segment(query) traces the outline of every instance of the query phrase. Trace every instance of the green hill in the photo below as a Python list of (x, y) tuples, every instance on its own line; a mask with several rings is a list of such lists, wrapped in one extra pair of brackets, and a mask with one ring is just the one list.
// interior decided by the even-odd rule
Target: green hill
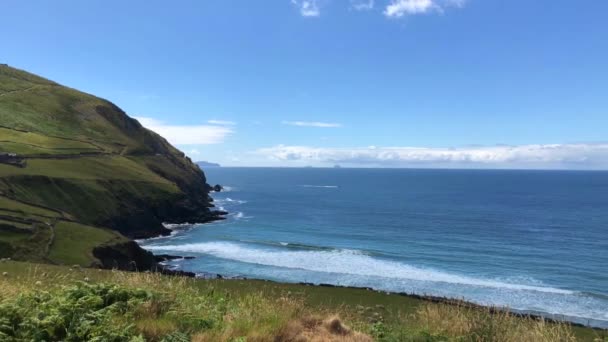
[(161, 223), (206, 222), (221, 218), (218, 212), (214, 211), (204, 173), (191, 160), (161, 137), (128, 116), (117, 106), (103, 99), (66, 87), (32, 74), (0, 64), (0, 257), (10, 257), (21, 260), (84, 265), (125, 266), (134, 260), (139, 268), (149, 268), (155, 264), (152, 256), (141, 249), (128, 239), (149, 237), (169, 232)]

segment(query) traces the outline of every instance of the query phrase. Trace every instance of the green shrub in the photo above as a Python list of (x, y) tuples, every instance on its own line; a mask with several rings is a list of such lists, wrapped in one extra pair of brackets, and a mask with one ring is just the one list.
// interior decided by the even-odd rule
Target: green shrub
[(130, 309), (149, 299), (151, 295), (147, 292), (142, 290), (131, 290), (114, 285), (77, 283), (77, 285), (65, 288), (57, 292), (38, 291), (20, 295), (13, 300), (6, 301), (0, 305), (0, 339), (12, 341), (107, 341), (111, 342), (129, 341), (138, 336), (129, 321), (117, 317), (128, 315)]

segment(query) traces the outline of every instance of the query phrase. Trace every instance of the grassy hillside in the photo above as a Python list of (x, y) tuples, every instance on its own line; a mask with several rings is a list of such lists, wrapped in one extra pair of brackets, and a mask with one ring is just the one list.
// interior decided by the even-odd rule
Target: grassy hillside
[(94, 255), (95, 247), (122, 244), (118, 251), (102, 250), (117, 258), (135, 253), (151, 262), (150, 256), (142, 251), (125, 251), (134, 248), (134, 244), (126, 244), (129, 238), (148, 237), (169, 232), (162, 226), (162, 222), (205, 222), (219, 218), (218, 213), (213, 211), (207, 183), (203, 171), (161, 137), (143, 127), (110, 102), (5, 65), (0, 65), (0, 237), (1, 255), (23, 260), (86, 265), (97, 264), (102, 260)]
[(518, 317), (503, 312), (493, 313), (486, 309), (433, 303), (420, 299), (360, 289), (319, 287), (248, 280), (201, 280), (148, 273), (131, 273), (6, 262), (0, 264), (0, 323), (0, 341), (56, 340), (75, 341), (95, 340), (104, 341), (357, 341), (511, 341), (515, 342), (584, 341), (606, 341), (607, 332)]

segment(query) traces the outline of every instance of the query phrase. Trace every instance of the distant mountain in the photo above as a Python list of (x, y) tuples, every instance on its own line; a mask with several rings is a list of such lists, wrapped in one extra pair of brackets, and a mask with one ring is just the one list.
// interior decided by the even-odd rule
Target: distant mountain
[(221, 167), (221, 165), (217, 163), (215, 163), (204, 161), (199, 161), (195, 163), (200, 166), (202, 168), (219, 167)]
[(222, 218), (218, 212), (212, 210), (212, 201), (204, 173), (187, 157), (157, 134), (145, 128), (115, 105), (103, 99), (69, 88), (35, 75), (0, 64), (0, 257), (9, 257), (20, 260), (113, 267), (135, 267), (143, 269), (155, 266), (153, 257), (130, 240), (170, 233), (162, 223), (206, 222)]

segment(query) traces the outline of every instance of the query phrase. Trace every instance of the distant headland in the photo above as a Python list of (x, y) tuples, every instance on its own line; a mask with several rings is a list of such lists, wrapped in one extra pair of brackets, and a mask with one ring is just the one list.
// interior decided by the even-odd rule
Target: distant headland
[(196, 162), (196, 164), (201, 167), (207, 167), (205, 168), (216, 167), (221, 167), (221, 165), (217, 163), (215, 163), (204, 161), (200, 161)]

